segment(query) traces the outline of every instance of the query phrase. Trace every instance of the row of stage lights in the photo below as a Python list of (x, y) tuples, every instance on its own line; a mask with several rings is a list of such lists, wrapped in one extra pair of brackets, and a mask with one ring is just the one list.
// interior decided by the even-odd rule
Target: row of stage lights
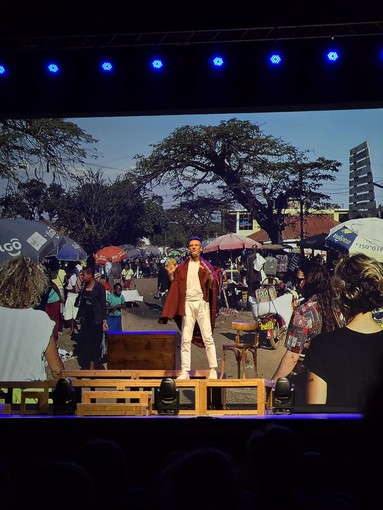
[[(267, 57), (268, 63), (272, 66), (278, 66), (283, 64), (283, 55), (279, 53), (273, 53)], [(211, 58), (210, 63), (213, 68), (221, 69), (225, 67), (225, 58), (221, 55), (216, 55)], [(150, 61), (149, 66), (155, 71), (160, 71), (164, 69), (166, 65), (166, 61), (160, 58), (155, 58)], [(340, 58), (340, 54), (338, 50), (330, 50), (325, 53), (325, 59), (330, 63), (336, 63)], [(100, 63), (100, 70), (106, 73), (110, 73), (114, 70), (114, 66), (113, 62), (109, 60), (105, 60)], [(57, 62), (51, 61), (46, 66), (47, 72), (54, 74), (60, 74), (60, 66)], [(5, 76), (8, 70), (7, 66), (0, 62), (0, 76)]]

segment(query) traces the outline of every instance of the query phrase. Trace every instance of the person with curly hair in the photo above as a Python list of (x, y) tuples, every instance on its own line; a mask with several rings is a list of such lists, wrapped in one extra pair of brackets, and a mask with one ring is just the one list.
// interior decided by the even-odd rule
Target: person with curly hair
[(383, 305), (383, 265), (375, 259), (363, 254), (354, 254), (345, 257), (339, 261), (335, 268), (333, 282), (337, 301), (346, 321), (346, 325), (336, 332), (322, 334), (315, 338), (306, 357), (305, 363), (307, 368), (307, 403), (312, 404), (325, 404), (332, 407), (362, 410), (368, 391), (379, 375), (383, 358), (383, 328), (373, 317), (373, 311)]
[(273, 382), (280, 378), (288, 378), (295, 388), (295, 404), (303, 406), (306, 402), (306, 376), (305, 357), (310, 347), (312, 339), (322, 332), (328, 333), (337, 329), (343, 324), (343, 317), (335, 303), (335, 296), (330, 273), (323, 264), (313, 260), (304, 260), (298, 267), (296, 279), (298, 292), (304, 299), (304, 303), (295, 308), (287, 330), (285, 342), (286, 351), (276, 371), (272, 377)]
[(35, 263), (25, 257), (20, 257), (0, 264), (0, 320), (2, 332), (0, 339), (0, 379), (10, 381), (47, 380), (47, 375), (44, 362), (46, 360), (51, 371), (53, 378), (58, 379), (64, 369), (64, 365), (59, 355), (56, 342), (53, 333), (55, 322), (51, 320), (45, 311), (36, 309), (49, 284), (49, 280), (43, 265)]

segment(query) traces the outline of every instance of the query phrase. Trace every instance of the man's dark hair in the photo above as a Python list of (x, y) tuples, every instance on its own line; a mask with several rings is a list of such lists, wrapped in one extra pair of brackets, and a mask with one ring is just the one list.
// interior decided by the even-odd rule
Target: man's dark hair
[(188, 241), (189, 245), (192, 240), (198, 240), (202, 245), (202, 239), (198, 236), (191, 236)]
[(85, 272), (92, 275), (94, 278), (95, 274), (95, 267), (93, 266), (89, 266), (89, 265), (83, 268), (83, 272)]

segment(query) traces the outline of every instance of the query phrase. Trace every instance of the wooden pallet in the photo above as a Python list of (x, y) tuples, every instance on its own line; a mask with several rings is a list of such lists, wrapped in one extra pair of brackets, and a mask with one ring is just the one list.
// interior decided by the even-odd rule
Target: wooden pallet
[(143, 416), (147, 415), (148, 407), (144, 404), (124, 403), (81, 403), (77, 405), (77, 410), (76, 412), (77, 416)]
[[(151, 371), (142, 370), (138, 371), (115, 371), (77, 371), (64, 371), (64, 377), (70, 377), (72, 384), (77, 392), (77, 415), (144, 415), (157, 413), (152, 407), (153, 393), (159, 388), (164, 377), (176, 377), (180, 372), (167, 370)], [(205, 416), (210, 415), (254, 415), (263, 416), (267, 406), (265, 392), (273, 384), (270, 380), (258, 378), (252, 379), (224, 379), (210, 380), (206, 378), (209, 371), (195, 371), (189, 380), (176, 381), (176, 388), (190, 388), (195, 394), (195, 399), (194, 409), (181, 409), (179, 415)], [(253, 409), (218, 409), (214, 410), (208, 409), (208, 394), (215, 388), (220, 388), (224, 391), (228, 388), (254, 388), (255, 405)], [(19, 388), (25, 391), (24, 398), (35, 398), (39, 415), (46, 413), (48, 408), (50, 393), (58, 381), (52, 380), (45, 381), (10, 381), (0, 382), (0, 387), (8, 390), (5, 403), (12, 405), (12, 389)], [(93, 400), (111, 399), (115, 401), (107, 403)], [(41, 391), (37, 397), (33, 392)], [(12, 413), (19, 410), (12, 407)], [(139, 400), (136, 404), (131, 399)], [(24, 406), (23, 413), (28, 410)]]

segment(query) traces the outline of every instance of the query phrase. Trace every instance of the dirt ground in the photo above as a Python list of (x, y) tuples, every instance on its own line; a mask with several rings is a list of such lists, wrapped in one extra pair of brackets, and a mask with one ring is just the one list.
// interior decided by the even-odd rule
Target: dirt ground
[[(137, 280), (137, 290), (142, 297), (144, 301), (137, 301), (134, 307), (123, 310), (123, 331), (141, 331), (178, 330), (176, 324), (172, 321), (165, 325), (158, 324), (158, 319), (160, 315), (161, 305), (159, 300), (154, 299), (157, 282), (157, 278), (142, 278)], [(238, 311), (231, 309), (222, 309), (216, 320), (216, 325), (214, 332), (218, 362), (218, 371), (221, 371), (222, 345), (234, 342), (234, 333), (231, 327), (232, 321), (242, 321), (247, 322), (254, 319), (251, 311)], [(271, 378), (285, 351), (281, 340), (276, 349), (257, 348), (258, 374), (260, 378)], [(73, 344), (66, 328), (59, 338), (59, 346), (67, 369), (79, 369), (77, 359), (70, 355), (73, 351)], [(193, 345), (191, 369), (207, 369), (208, 367), (205, 350)], [(225, 371), (226, 377), (237, 378), (237, 368), (234, 353), (229, 351), (226, 357)], [(246, 377), (254, 377), (254, 363), (251, 355), (249, 353), (246, 364)], [(180, 369), (179, 343), (178, 341), (176, 357), (176, 369)], [(252, 341), (251, 332), (243, 335), (247, 341)]]

